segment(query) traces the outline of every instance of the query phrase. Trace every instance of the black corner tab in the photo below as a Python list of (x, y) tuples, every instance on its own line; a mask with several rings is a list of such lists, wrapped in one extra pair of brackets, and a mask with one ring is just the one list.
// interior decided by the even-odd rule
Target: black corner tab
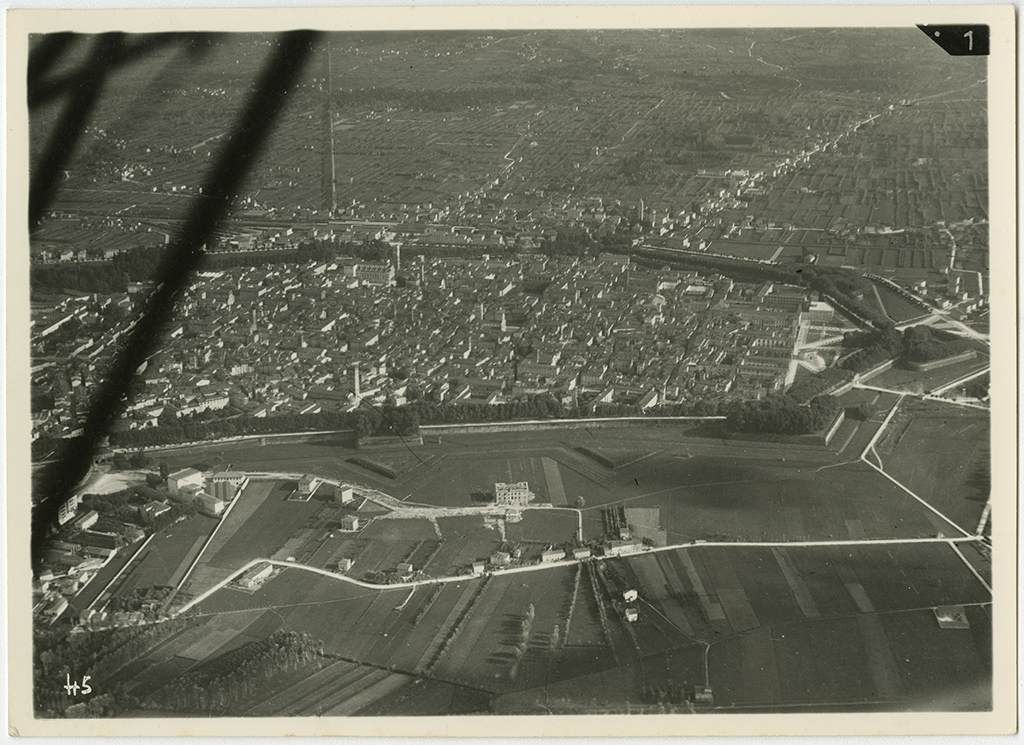
[(955, 56), (989, 56), (989, 25), (943, 25), (917, 24), (917, 27), (950, 55)]

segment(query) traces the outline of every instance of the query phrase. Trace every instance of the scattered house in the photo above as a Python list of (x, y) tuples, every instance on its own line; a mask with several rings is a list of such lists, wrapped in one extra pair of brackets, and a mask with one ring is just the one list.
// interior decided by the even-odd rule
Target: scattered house
[(486, 566), (485, 561), (474, 561), (472, 564), (472, 573), (475, 575), (481, 575), (485, 572)]
[(963, 606), (959, 605), (954, 605), (950, 606), (939, 606), (933, 609), (940, 628), (945, 629), (969, 629), (970, 625)]
[(509, 484), (499, 482), (495, 484), (495, 503), (500, 506), (523, 507), (527, 506), (533, 495), (529, 492), (528, 482), (520, 482)]
[(62, 596), (58, 596), (47, 606), (43, 614), (50, 619), (50, 623), (54, 623), (68, 607), (68, 599)]
[(239, 578), (238, 583), (243, 587), (250, 590), (255, 590), (273, 573), (273, 565), (266, 563), (261, 563), (251, 568), (247, 571)]
[(635, 602), (638, 598), (638, 593), (635, 589), (626, 590), (623, 594), (623, 600), (627, 603)]
[(492, 566), (505, 567), (509, 566), (511, 562), (511, 557), (509, 553), (503, 551), (499, 551), (492, 554), (490, 558), (490, 563)]
[(357, 531), (359, 528), (359, 518), (354, 515), (345, 515), (340, 519), (341, 529), (347, 531)]
[(555, 549), (546, 550), (541, 553), (541, 563), (553, 563), (561, 560), (565, 558), (565, 553), (563, 550)]
[(612, 540), (605, 546), (604, 551), (605, 555), (610, 556), (615, 556), (642, 551), (643, 547), (642, 542), (629, 540)]
[(148, 524), (151, 524), (160, 516), (170, 511), (171, 507), (163, 502), (154, 500), (138, 507), (138, 512), (141, 518)]
[(73, 527), (78, 530), (83, 531), (87, 530), (97, 523), (99, 516), (98, 512), (94, 510), (90, 510), (90, 511), (81, 516), (74, 521)]
[(627, 607), (625, 610), (625, 618), (627, 622), (634, 623), (638, 620), (638, 610), (634, 607)]
[(347, 504), (354, 500), (354, 491), (352, 487), (343, 487), (335, 491), (335, 499), (342, 504)]
[(167, 478), (167, 484), (169, 492), (173, 495), (178, 495), (184, 487), (191, 486), (198, 487), (200, 490), (205, 487), (205, 478), (202, 472), (192, 468), (186, 468), (170, 474)]
[(343, 558), (338, 561), (337, 566), (337, 571), (343, 573), (348, 571), (352, 568), (353, 564), (353, 560), (349, 558)]
[(397, 567), (397, 571), (400, 576), (404, 579), (408, 578), (412, 576), (414, 572), (414, 566), (410, 563), (400, 563)]
[(321, 483), (321, 479), (317, 477), (308, 474), (301, 477), (298, 482), (296, 491), (301, 495), (311, 495)]
[(578, 560), (591, 558), (592, 554), (592, 550), (588, 547), (578, 547), (573, 549), (573, 558)]
[(713, 704), (714, 702), (713, 693), (711, 687), (705, 686), (694, 686), (694, 703)]

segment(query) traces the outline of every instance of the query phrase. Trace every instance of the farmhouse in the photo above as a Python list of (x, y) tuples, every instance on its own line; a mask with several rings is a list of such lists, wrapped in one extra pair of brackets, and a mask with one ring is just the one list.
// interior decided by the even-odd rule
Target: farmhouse
[(307, 474), (301, 477), (298, 482), (296, 491), (300, 495), (311, 495), (321, 483), (321, 479)]
[(509, 566), (511, 562), (511, 557), (509, 553), (502, 551), (498, 551), (491, 555), (490, 560), (490, 565), (501, 567)]
[(343, 558), (338, 561), (337, 566), (337, 570), (340, 572), (346, 572), (350, 570), (353, 564), (353, 560), (350, 558)]
[(638, 620), (638, 610), (634, 607), (627, 607), (625, 610), (625, 618), (627, 622), (634, 623)]
[(397, 567), (397, 572), (403, 579), (411, 577), (414, 572), (414, 566), (410, 563), (400, 563)]
[(643, 546), (640, 541), (624, 540), (612, 540), (605, 546), (604, 553), (608, 556), (616, 556), (624, 554), (638, 552), (642, 550)]
[(178, 495), (184, 487), (191, 486), (196, 486), (202, 489), (205, 485), (205, 478), (202, 472), (192, 468), (186, 468), (170, 474), (167, 478), (168, 491), (173, 495)]
[(592, 554), (592, 550), (588, 547), (579, 547), (572, 550), (573, 558), (578, 560), (591, 558)]
[(528, 482), (520, 482), (509, 484), (499, 482), (495, 484), (495, 501), (497, 505), (504, 506), (520, 507), (527, 506), (533, 495), (529, 492)]
[(251, 568), (242, 575), (237, 582), (246, 589), (255, 590), (273, 573), (273, 565), (266, 563), (262, 563)]
[(623, 594), (623, 598), (626, 603), (635, 602), (638, 598), (638, 592), (634, 589), (628, 589)]
[(485, 562), (481, 561), (474, 561), (472, 564), (472, 573), (475, 575), (482, 575), (486, 568)]
[(553, 563), (562, 560), (565, 556), (565, 552), (557, 549), (552, 549), (550, 550), (546, 550), (541, 553), (541, 563)]

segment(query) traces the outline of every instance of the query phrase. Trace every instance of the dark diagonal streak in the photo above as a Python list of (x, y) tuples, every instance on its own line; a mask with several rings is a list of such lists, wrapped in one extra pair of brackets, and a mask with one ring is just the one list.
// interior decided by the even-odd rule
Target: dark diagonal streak
[(70, 439), (59, 460), (47, 466), (41, 476), (39, 492), (43, 497), (33, 511), (32, 539), (32, 562), (38, 566), (52, 529), (57, 523), (58, 510), (89, 471), (98, 444), (121, 414), (126, 396), (137, 370), (160, 345), (162, 333), (171, 320), (176, 303), (202, 259), (202, 248), (228, 210), (242, 182), (272, 132), (297, 77), (313, 50), (318, 34), (312, 31), (293, 31), (281, 36), (272, 59), (263, 69), (229, 140), (220, 154), (199, 198), (195, 200), (181, 232), (168, 248), (154, 278), (156, 287), (125, 345), (116, 356), (106, 377), (91, 405), (80, 437)]
[[(55, 196), (60, 174), (84, 134), (86, 122), (100, 97), (109, 72), (112, 60), (122, 42), (122, 33), (102, 34), (96, 41), (89, 59), (82, 67), (82, 73), (78, 76), (78, 84), (69, 95), (59, 120), (51, 133), (44, 150), (32, 173), (29, 194), (29, 226), (32, 231), (38, 226), (48, 206)], [(29, 99), (31, 104), (34, 78), (29, 77)]]

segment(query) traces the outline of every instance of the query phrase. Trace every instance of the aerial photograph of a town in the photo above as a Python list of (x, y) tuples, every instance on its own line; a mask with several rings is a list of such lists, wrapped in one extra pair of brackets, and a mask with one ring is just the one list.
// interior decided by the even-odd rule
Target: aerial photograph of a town
[(32, 709), (37, 719), (517, 715), (982, 712), (993, 710), (993, 522), (1011, 517), (991, 508), (988, 58), (949, 54), (919, 27), (622, 29), (34, 35), (30, 40), (29, 87), (32, 522)]

